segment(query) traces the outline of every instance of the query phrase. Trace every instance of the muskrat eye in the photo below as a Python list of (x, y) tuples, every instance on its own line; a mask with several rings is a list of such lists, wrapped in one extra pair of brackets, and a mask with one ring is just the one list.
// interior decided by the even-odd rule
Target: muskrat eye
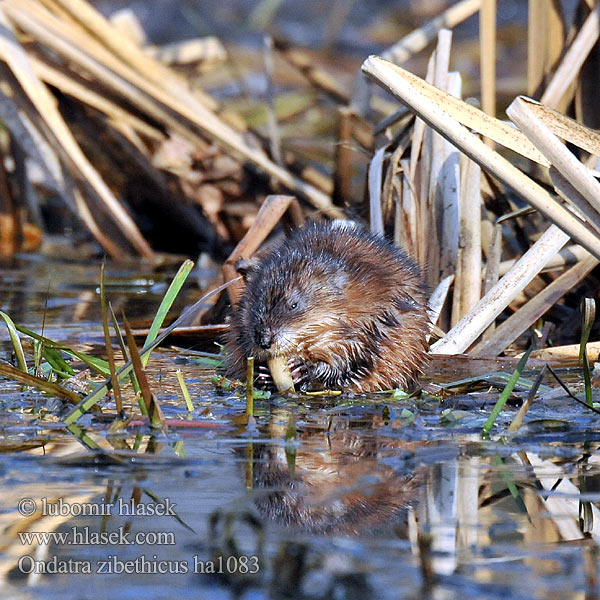
[(291, 297), (287, 301), (287, 306), (290, 311), (294, 311), (303, 310), (306, 306), (306, 300), (303, 296), (301, 292), (295, 291), (290, 295)]

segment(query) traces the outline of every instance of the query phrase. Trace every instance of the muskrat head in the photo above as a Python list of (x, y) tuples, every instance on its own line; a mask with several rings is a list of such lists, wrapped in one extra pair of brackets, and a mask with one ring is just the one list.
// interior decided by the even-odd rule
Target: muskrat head
[(323, 320), (335, 315), (334, 304), (344, 298), (344, 290), (347, 278), (343, 271), (324, 269), (308, 263), (305, 257), (294, 258), (283, 260), (276, 262), (267, 260), (259, 266), (249, 279), (247, 289), (248, 331), (253, 347), (253, 355), (260, 360), (280, 356), (289, 356), (295, 353), (302, 341), (314, 327), (323, 324)]

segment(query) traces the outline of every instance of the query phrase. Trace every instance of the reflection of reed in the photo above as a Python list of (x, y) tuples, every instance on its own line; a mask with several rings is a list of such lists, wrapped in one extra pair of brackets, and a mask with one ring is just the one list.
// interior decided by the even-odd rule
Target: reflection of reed
[[(390, 450), (411, 450), (422, 443), (407, 442), (381, 437), (367, 424), (360, 422), (361, 429), (353, 429), (348, 419), (334, 417), (329, 424), (325, 418), (319, 423), (310, 422), (312, 427), (298, 428), (296, 441), (300, 443), (298, 449), (272, 444), (254, 444), (252, 455), (253, 465), (252, 487), (257, 491), (256, 504), (262, 515), (282, 525), (315, 533), (357, 534), (376, 529), (393, 521), (402, 522), (405, 516), (405, 509), (415, 501), (423, 476), (423, 467), (406, 472), (400, 472), (379, 461), (383, 454)], [(268, 427), (272, 438), (282, 438), (284, 428), (273, 423)]]

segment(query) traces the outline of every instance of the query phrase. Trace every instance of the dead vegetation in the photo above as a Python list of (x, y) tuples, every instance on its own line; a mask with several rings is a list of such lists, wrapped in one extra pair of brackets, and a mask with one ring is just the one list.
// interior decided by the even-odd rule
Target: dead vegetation
[[(77, 216), (109, 256), (119, 259), (133, 253), (152, 260), (157, 249), (192, 255), (204, 250), (223, 260), (250, 229), (242, 247), (225, 263), (225, 280), (233, 276), (234, 261), (258, 246), (251, 228), (268, 193), (286, 193), (298, 197), (291, 219), (347, 217), (367, 219), (372, 230), (390, 235), (424, 265), (437, 308), (437, 324), (445, 334), (433, 346), (434, 353), (496, 356), (510, 349), (526, 331), (534, 331), (540, 346), (575, 342), (580, 297), (597, 295), (596, 267), (600, 258), (600, 186), (596, 178), (600, 139), (595, 129), (598, 111), (593, 66), (598, 50), (600, 8), (593, 1), (582, 1), (569, 21), (560, 2), (530, 3), (526, 95), (516, 97), (505, 111), (511, 121), (498, 119), (496, 65), (496, 1), (462, 0), (385, 51), (366, 60), (353, 88), (343, 85), (303, 51), (276, 37), (265, 49), (266, 78), (273, 83), (273, 58), (283, 59), (313, 97), (296, 99), (285, 118), (292, 119), (322, 99), (335, 109), (337, 138), (329, 172), (317, 169), (311, 159), (282, 145), (273, 85), (266, 108), (265, 128), (252, 128), (242, 114), (220, 104), (194, 84), (181, 66), (196, 60), (206, 72), (226, 58), (224, 48), (215, 38), (158, 49), (143, 47), (83, 0), (5, 0), (0, 6), (0, 89), (0, 112), (6, 132), (1, 148), (13, 166), (0, 172), (2, 251), (5, 256), (40, 243), (43, 211), (53, 196)], [(462, 75), (453, 70), (452, 28), (479, 11), (482, 109), (462, 100)], [(424, 80), (402, 67), (403, 63), (435, 42)], [(364, 198), (356, 197), (356, 177), (364, 181)], [(372, 82), (393, 96), (376, 92)], [(365, 170), (362, 157), (373, 156)]]

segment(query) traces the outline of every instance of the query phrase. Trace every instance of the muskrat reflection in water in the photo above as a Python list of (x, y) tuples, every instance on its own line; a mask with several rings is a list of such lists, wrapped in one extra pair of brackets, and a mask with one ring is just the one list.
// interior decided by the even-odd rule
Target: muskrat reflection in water
[(229, 376), (244, 377), (247, 357), (252, 356), (260, 364), (274, 358), (284, 358), (295, 382), (303, 388), (343, 389), (360, 393), (407, 386), (426, 365), (427, 335), (430, 329), (425, 288), (417, 266), (404, 252), (382, 237), (374, 235), (355, 225), (337, 222), (308, 225), (268, 252), (248, 274), (246, 288), (232, 319), (227, 347)]
[[(378, 436), (376, 430), (369, 428), (369, 423), (360, 423), (361, 429), (354, 429), (348, 419), (338, 418), (318, 417), (311, 419), (310, 427), (297, 431), (298, 448), (292, 464), (283, 446), (257, 443), (253, 444), (252, 485), (255, 495), (255, 504), (262, 516), (286, 527), (313, 533), (354, 535), (381, 530), (386, 527), (405, 528), (406, 508), (417, 503), (427, 470), (423, 467), (397, 470), (384, 462), (393, 456), (402, 465), (401, 455), (409, 457), (423, 442), (410, 442)], [(268, 436), (277, 440), (285, 435), (285, 426), (271, 423)]]

